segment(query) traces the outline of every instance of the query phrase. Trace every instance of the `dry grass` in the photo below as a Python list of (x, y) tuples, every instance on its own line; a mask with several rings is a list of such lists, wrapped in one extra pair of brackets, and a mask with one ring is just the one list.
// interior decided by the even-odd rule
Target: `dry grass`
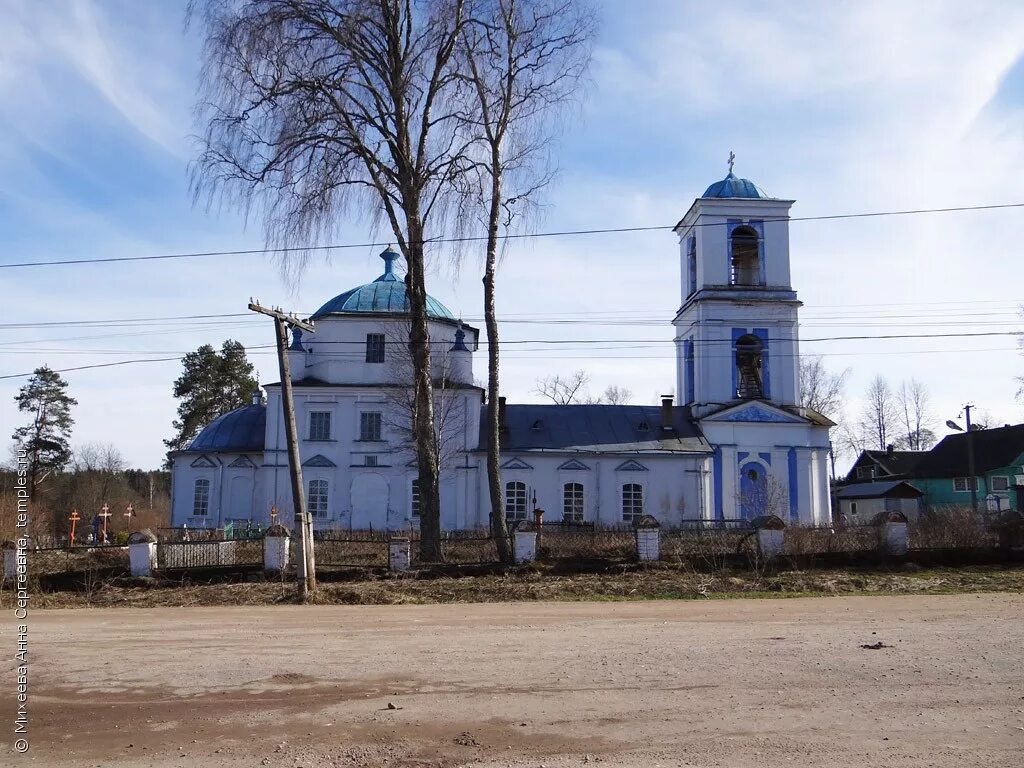
[[(317, 604), (408, 604), (537, 601), (692, 599), (769, 596), (778, 597), (818, 595), (875, 594), (933, 594), (1024, 590), (1024, 567), (973, 567), (918, 569), (914, 566), (891, 570), (860, 570), (844, 569), (757, 574), (747, 571), (707, 573), (687, 572), (659, 565), (598, 574), (558, 575), (539, 565), (505, 574), (456, 578), (381, 578), (342, 583), (321, 583)], [(196, 585), (167, 582), (141, 582), (124, 579), (84, 592), (32, 593), (34, 608), (129, 606), (134, 607), (177, 606), (265, 605), (296, 602), (294, 585), (282, 581)], [(12, 606), (10, 588), (0, 590), (0, 609)]]

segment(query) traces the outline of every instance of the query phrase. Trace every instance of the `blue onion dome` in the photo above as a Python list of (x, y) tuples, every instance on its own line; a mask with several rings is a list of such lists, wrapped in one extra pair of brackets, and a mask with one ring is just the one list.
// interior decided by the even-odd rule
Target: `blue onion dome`
[(238, 408), (220, 416), (204, 428), (186, 449), (191, 452), (236, 452), (263, 451), (265, 438), (266, 406), (262, 404), (253, 404)]
[[(334, 315), (361, 314), (399, 314), (408, 313), (409, 307), (405, 282), (394, 274), (394, 262), (402, 257), (393, 250), (389, 248), (380, 254), (385, 263), (384, 273), (373, 282), (351, 289), (329, 300), (310, 317), (311, 321)], [(453, 321), (456, 319), (452, 312), (439, 301), (432, 297), (427, 296), (427, 313), (429, 317)]]
[(760, 199), (770, 199), (766, 193), (750, 180), (737, 177), (730, 171), (724, 179), (709, 186), (702, 197), (707, 198), (737, 198)]

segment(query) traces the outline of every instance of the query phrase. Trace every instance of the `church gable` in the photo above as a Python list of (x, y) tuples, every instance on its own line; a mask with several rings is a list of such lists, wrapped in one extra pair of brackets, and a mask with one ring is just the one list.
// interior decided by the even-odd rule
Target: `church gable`
[(628, 460), (616, 467), (616, 471), (627, 472), (648, 471), (648, 468), (635, 460)]
[(334, 462), (320, 454), (318, 454), (303, 462), (303, 466), (312, 467), (334, 467), (338, 466)]
[(577, 459), (571, 459), (561, 464), (558, 468), (559, 470), (578, 471), (585, 471), (591, 468)]
[(255, 468), (255, 463), (247, 456), (243, 455), (238, 457), (227, 466), (232, 468)]
[(705, 418), (704, 421), (759, 423), (778, 423), (805, 424), (805, 420), (767, 404), (758, 402), (735, 406)]
[(193, 468), (215, 468), (219, 465), (205, 455), (203, 455), (195, 459), (190, 465)]

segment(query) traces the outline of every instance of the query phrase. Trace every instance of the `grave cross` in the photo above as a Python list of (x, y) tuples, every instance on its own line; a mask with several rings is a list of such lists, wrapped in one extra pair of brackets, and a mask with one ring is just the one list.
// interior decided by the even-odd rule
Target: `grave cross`
[(74, 509), (68, 519), (71, 523), (69, 543), (72, 548), (74, 545), (76, 523), (81, 519), (77, 510), (78, 509)]
[(105, 502), (99, 514), (99, 516), (103, 519), (102, 534), (103, 543), (107, 543), (107, 524), (108, 518), (113, 514), (109, 511), (109, 507)]
[(135, 514), (133, 505), (129, 503), (126, 508), (123, 514), (126, 519), (126, 530), (130, 530), (131, 524), (131, 519)]

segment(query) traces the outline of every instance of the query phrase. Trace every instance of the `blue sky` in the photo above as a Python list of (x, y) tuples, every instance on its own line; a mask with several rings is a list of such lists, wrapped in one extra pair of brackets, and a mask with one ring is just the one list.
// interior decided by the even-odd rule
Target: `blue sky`
[[(1024, 202), (1024, 4), (1017, 2), (690, 2), (606, 0), (589, 93), (559, 149), (560, 178), (549, 194), (540, 229), (674, 224), (709, 183), (723, 177), (729, 150), (737, 152), (736, 170), (775, 196), (797, 199), (793, 216)], [(199, 58), (196, 30), (184, 30), (183, 3), (121, 0), (1, 0), (0, 95), (0, 263), (261, 247), (261, 227), (232, 211), (193, 206), (187, 183)], [(805, 337), (1017, 330), (1024, 265), (1016, 232), (1024, 221), (1022, 209), (791, 224), (793, 281), (804, 303), (801, 334)], [(537, 376), (586, 368), (596, 393), (613, 383), (629, 387), (639, 403), (674, 386), (671, 319), (679, 304), (678, 246), (669, 232), (520, 241), (509, 248), (500, 276), (499, 312), (509, 318), (636, 319), (646, 325), (507, 325), (505, 339), (566, 338), (643, 339), (651, 344), (634, 349), (575, 348), (557, 354), (508, 347), (504, 380), (510, 400), (530, 401)], [(309, 312), (335, 294), (379, 275), (378, 248), (344, 252), (311, 265), (297, 285), (285, 280), (277, 263), (262, 255), (126, 264), (0, 270), (4, 297), (3, 324), (244, 312), (249, 296)], [(854, 414), (867, 381), (880, 373), (894, 383), (914, 376), (928, 385), (939, 424), (969, 401), (998, 422), (1021, 420), (1014, 377), (1024, 370), (1013, 336), (975, 338), (804, 342), (803, 352), (824, 354), (831, 369), (850, 368), (848, 413)], [(250, 345), (272, 343), (268, 323), (245, 317), (218, 325), (190, 323), (127, 327), (0, 329), (0, 374), (177, 354), (231, 337)], [(171, 361), (66, 373), (78, 406), (73, 443), (114, 442), (133, 466), (159, 464), (176, 406), (170, 391), (181, 366)], [(465, 318), (480, 317), (479, 258), (470, 253), (458, 267), (439, 257), (431, 273), (429, 291)], [(0, 379), (0, 437), (22, 423), (12, 400), (23, 380)], [(361, 242), (387, 237), (356, 221), (339, 223), (338, 241)], [(275, 380), (272, 356), (252, 355), (264, 380)]]

